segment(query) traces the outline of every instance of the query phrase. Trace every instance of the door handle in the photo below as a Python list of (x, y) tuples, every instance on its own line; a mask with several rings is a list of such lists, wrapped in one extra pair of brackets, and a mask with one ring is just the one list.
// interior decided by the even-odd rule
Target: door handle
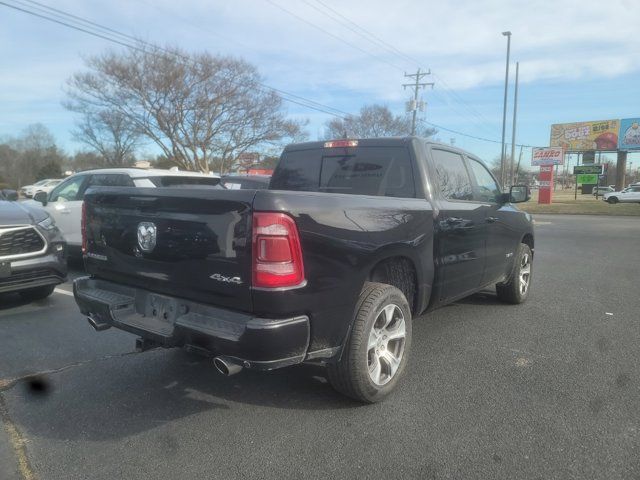
[(487, 217), (486, 219), (487, 223), (493, 223), (498, 221), (499, 219), (496, 217)]

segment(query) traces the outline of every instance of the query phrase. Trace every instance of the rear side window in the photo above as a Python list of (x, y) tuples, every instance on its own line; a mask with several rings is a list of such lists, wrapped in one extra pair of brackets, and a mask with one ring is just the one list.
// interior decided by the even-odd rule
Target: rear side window
[(402, 147), (359, 147), (346, 149), (342, 148), (329, 149), (331, 148), (284, 152), (271, 181), (270, 189), (323, 192), (379, 196), (415, 198), (415, 185), (411, 161), (408, 150)]
[(442, 195), (446, 198), (452, 200), (473, 200), (473, 191), (471, 181), (463, 160), (462, 156), (456, 153), (444, 150), (432, 149), (432, 155), (436, 170), (437, 181)]
[(223, 188), (220, 184), (220, 178), (214, 177), (203, 177), (173, 176), (154, 176), (146, 178), (155, 186), (158, 187), (185, 188), (195, 188), (206, 187)]

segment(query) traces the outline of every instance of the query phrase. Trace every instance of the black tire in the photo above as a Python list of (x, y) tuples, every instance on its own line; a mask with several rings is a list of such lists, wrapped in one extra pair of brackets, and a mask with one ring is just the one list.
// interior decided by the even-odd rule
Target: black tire
[(618, 198), (616, 197), (609, 197), (607, 200), (607, 202), (611, 204), (615, 204), (618, 203)]
[(24, 299), (31, 301), (40, 300), (46, 298), (52, 294), (55, 288), (55, 285), (50, 285), (48, 286), (38, 287), (25, 290), (18, 292)]
[[(530, 290), (532, 274), (532, 263), (533, 257), (531, 249), (528, 245), (521, 243), (518, 248), (514, 262), (513, 269), (507, 281), (496, 285), (496, 290), (498, 299), (506, 303), (515, 304), (523, 303), (528, 297)], [(525, 262), (529, 265), (526, 288), (522, 291), (521, 284), (521, 275), (526, 271), (525, 266)]]
[[(403, 293), (395, 287), (386, 284), (367, 282), (361, 292), (356, 309), (354, 323), (347, 341), (339, 359), (334, 363), (330, 363), (327, 367), (329, 381), (336, 390), (352, 398), (365, 403), (372, 403), (382, 400), (393, 391), (405, 370), (409, 355), (411, 343), (411, 310)], [(383, 308), (396, 306), (402, 314), (392, 308), (394, 320), (389, 321), (389, 325), (401, 324), (401, 317), (404, 321), (404, 340), (387, 340), (388, 344), (381, 347), (381, 351), (395, 349), (394, 358), (401, 357), (395, 373), (383, 377), (384, 384), (375, 384), (369, 372), (369, 365), (373, 348), (369, 349), (369, 340), (374, 325), (384, 319)], [(384, 370), (388, 373), (391, 364), (377, 360), (379, 366), (378, 375)], [(403, 349), (398, 349), (401, 344)], [(374, 350), (378, 353), (378, 347)]]

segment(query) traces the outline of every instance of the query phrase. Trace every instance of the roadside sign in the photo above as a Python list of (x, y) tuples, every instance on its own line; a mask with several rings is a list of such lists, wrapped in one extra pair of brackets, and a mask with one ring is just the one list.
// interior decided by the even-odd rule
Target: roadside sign
[(598, 184), (598, 178), (599, 178), (597, 174), (578, 174), (577, 177), (577, 184), (593, 185)]
[(603, 175), (603, 165), (599, 164), (589, 165), (573, 166), (573, 174), (576, 175), (590, 174), (599, 175)]
[(562, 148), (556, 148), (534, 148), (532, 152), (532, 159), (531, 164), (532, 166), (553, 165), (560, 165), (564, 164), (564, 152)]

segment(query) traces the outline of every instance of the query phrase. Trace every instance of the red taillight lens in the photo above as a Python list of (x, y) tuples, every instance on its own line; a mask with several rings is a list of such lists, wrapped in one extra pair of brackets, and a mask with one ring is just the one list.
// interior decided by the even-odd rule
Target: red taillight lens
[(260, 288), (274, 288), (293, 287), (301, 285), (305, 281), (301, 246), (296, 224), (292, 218), (285, 213), (261, 212), (253, 212), (253, 286)]
[(86, 217), (86, 205), (83, 201), (82, 206), (81, 224), (82, 244), (82, 252), (83, 254), (87, 252), (87, 237), (86, 226), (87, 222)]

